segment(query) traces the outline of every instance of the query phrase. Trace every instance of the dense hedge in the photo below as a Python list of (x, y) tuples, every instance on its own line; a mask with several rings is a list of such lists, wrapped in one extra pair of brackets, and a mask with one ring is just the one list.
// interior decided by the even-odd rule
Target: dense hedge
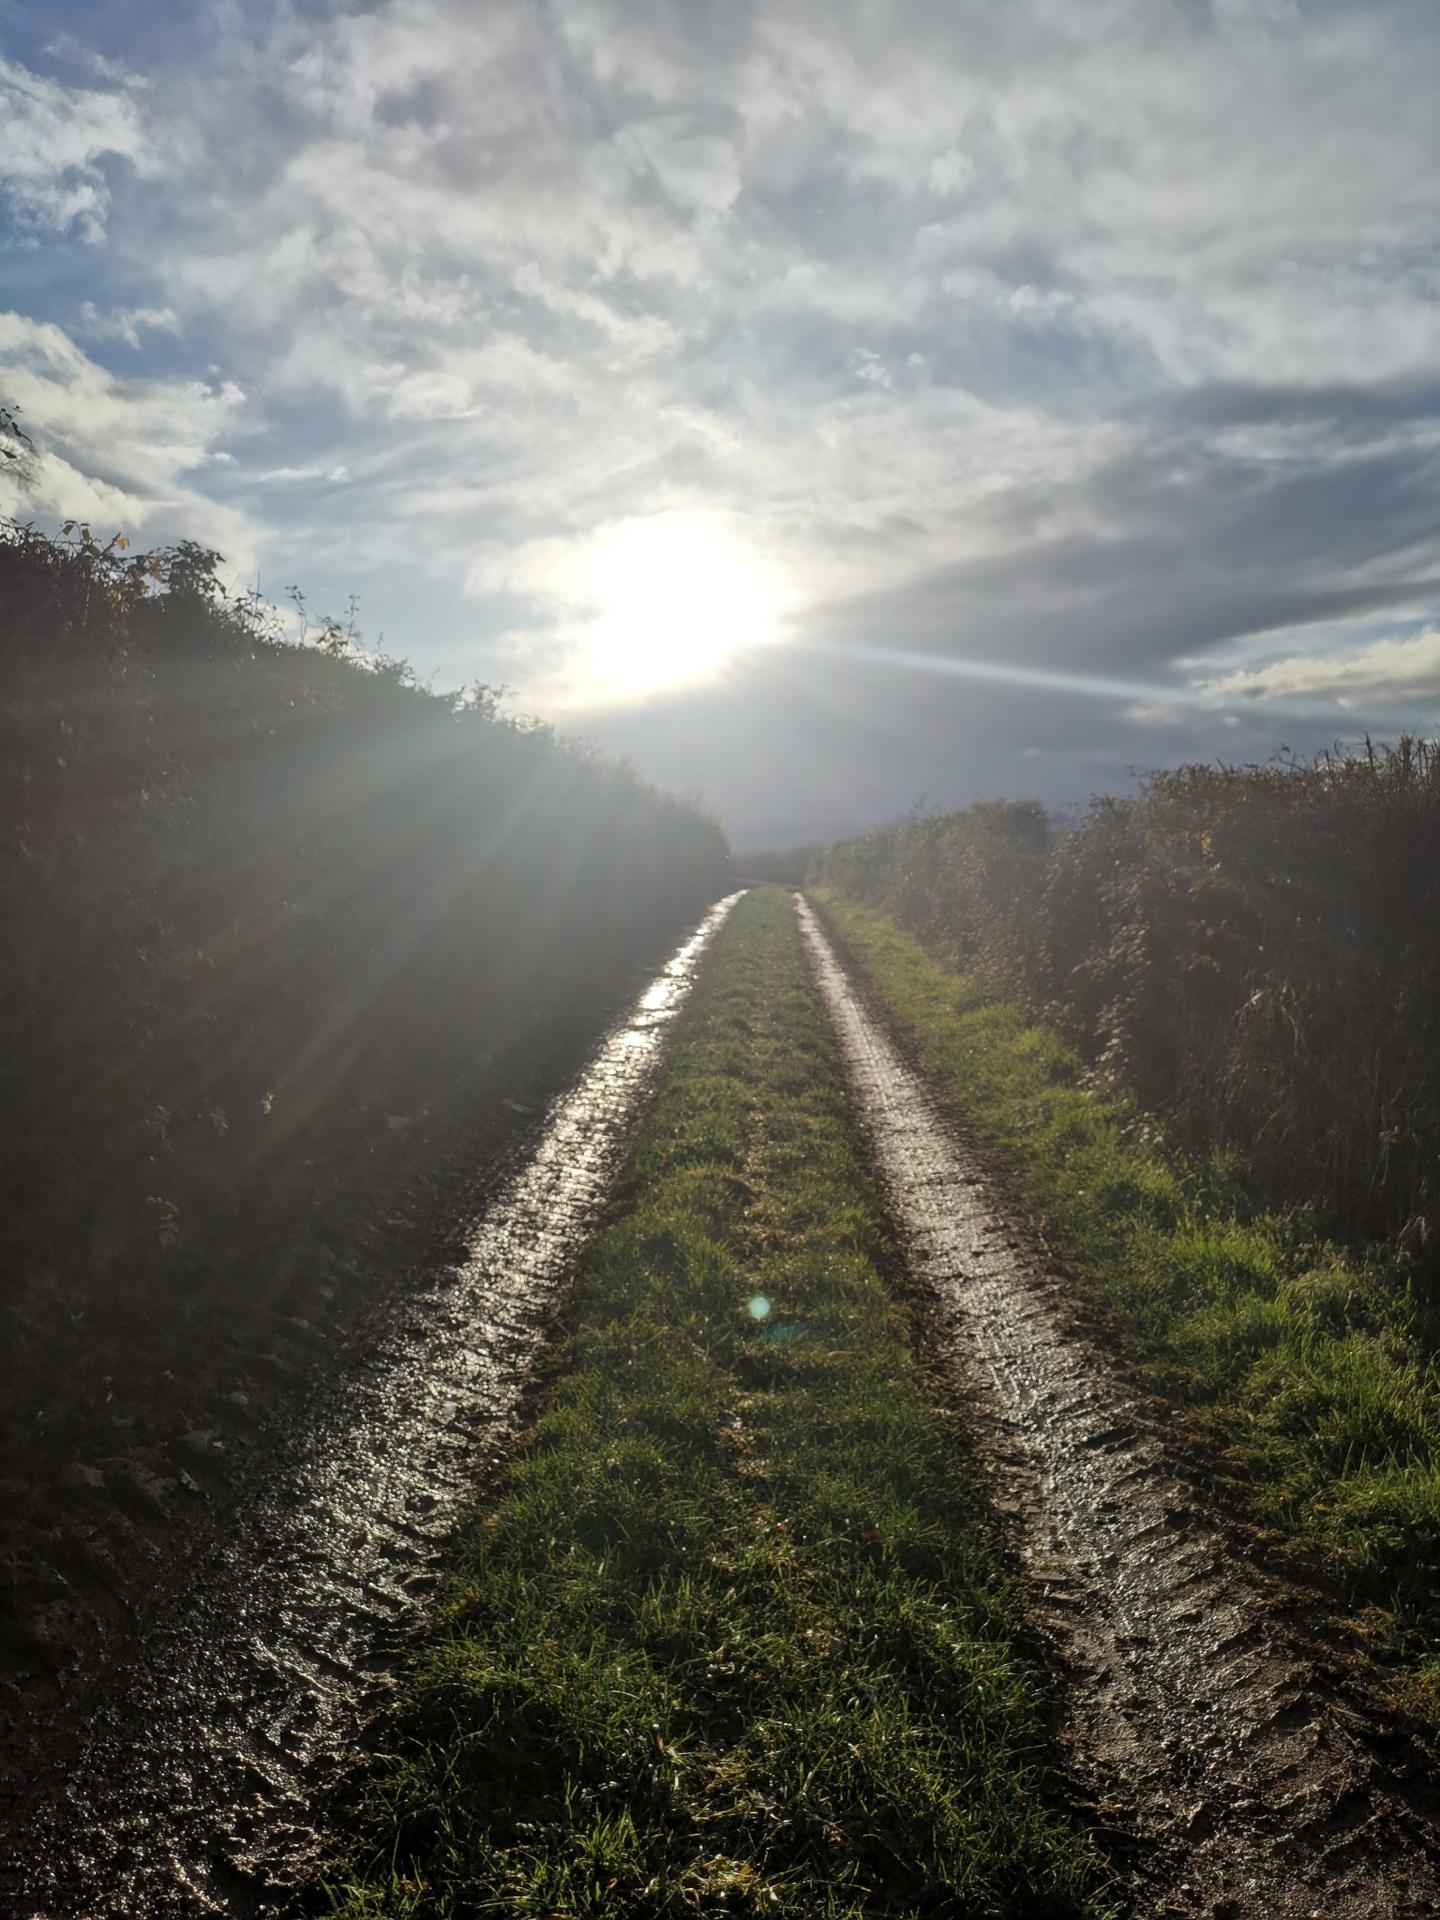
[(886, 911), (960, 968), (988, 973), (1071, 1029), (1092, 1059), (1199, 1144), (1232, 1148), (1243, 1173), (1264, 1201), (1313, 1203), (1341, 1231), (1405, 1236), (1434, 1268), (1440, 1243), (1440, 747), (1407, 738), (1395, 746), (1246, 769), (1191, 766), (1153, 776), (1135, 796), (1101, 800), (1069, 831), (1053, 832), (1038, 805), (993, 803), (875, 831), (827, 850), (812, 867), (812, 878)]
[(98, 1276), (136, 1250), (217, 1249), (237, 1223), (274, 1204), (278, 1182), (325, 1155), (371, 1153), (514, 1025), (562, 1007), (581, 978), (634, 956), (720, 888), (727, 850), (717, 825), (623, 770), (502, 717), (489, 693), (440, 697), (418, 686), (402, 663), (362, 657), (330, 622), (310, 645), (291, 644), (273, 617), (220, 591), (214, 555), (192, 545), (133, 559), (82, 534), (59, 543), (11, 524), (0, 537), (0, 1014), (7, 1040), (0, 1071), (5, 1263), (13, 1277)]

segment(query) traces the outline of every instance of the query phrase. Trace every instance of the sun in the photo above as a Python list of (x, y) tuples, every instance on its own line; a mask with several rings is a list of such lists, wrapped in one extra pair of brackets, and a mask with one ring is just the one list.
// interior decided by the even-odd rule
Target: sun
[(597, 535), (576, 572), (575, 595), (586, 613), (580, 628), (579, 672), (600, 698), (626, 700), (714, 680), (740, 650), (771, 639), (776, 614), (775, 597), (765, 573), (715, 519), (697, 514), (668, 512), (625, 519)]

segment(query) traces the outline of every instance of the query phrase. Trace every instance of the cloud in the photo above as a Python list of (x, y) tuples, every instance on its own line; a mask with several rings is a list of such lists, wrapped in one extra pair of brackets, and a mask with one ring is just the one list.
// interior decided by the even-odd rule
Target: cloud
[(1282, 658), (1258, 669), (1240, 670), (1196, 683), (1201, 691), (1218, 699), (1245, 699), (1258, 701), (1333, 700), (1342, 708), (1359, 707), (1375, 712), (1430, 704), (1440, 711), (1440, 626), (1408, 637), (1382, 639), (1350, 652)]
[(178, 334), (180, 329), (177, 317), (171, 308), (116, 308), (102, 312), (93, 301), (88, 300), (82, 305), (78, 330), (87, 337), (96, 340), (118, 339), (135, 351), (141, 347), (141, 331), (150, 330)]
[(21, 234), (72, 234), (84, 242), (97, 243), (104, 235), (111, 201), (106, 163), (122, 158), (142, 172), (152, 170), (155, 156), (133, 88), (67, 87), (0, 58), (0, 186)]
[[(344, 484), (351, 476), (345, 466), (329, 467), (313, 465), (296, 467), (284, 466), (261, 471), (253, 477), (263, 486), (287, 486), (306, 485), (319, 482), (334, 485)], [(218, 454), (216, 458), (229, 458)]]
[(1176, 431), (1166, 412), (1132, 419), (1108, 440), (1103, 457), (1064, 469), (1056, 448), (1040, 481), (1020, 477), (988, 496), (971, 498), (948, 539), (968, 555), (816, 609), (810, 632), (831, 641), (1037, 665), (1061, 662), (1074, 672), (1166, 676), (1182, 661), (1247, 637), (1391, 609), (1424, 609), (1440, 598), (1440, 529), (1433, 506), (1440, 489), (1440, 441), (1422, 420), (1399, 433), (1361, 389), (1350, 410), (1336, 393), (1344, 424), (1288, 456), (1271, 444), (1237, 445), (1222, 432)]
[(852, 348), (848, 361), (849, 370), (856, 380), (887, 390), (892, 384), (891, 374), (882, 358), (875, 353), (862, 347)]
[(219, 450), (215, 444), (243, 428), (244, 395), (234, 383), (171, 379), (120, 379), (83, 353), (59, 327), (0, 311), (0, 389), (20, 407), (25, 424), (41, 449), (23, 503), (28, 512), (51, 518), (74, 517), (145, 538), (168, 539), (183, 531), (218, 548), (244, 573), (253, 565), (259, 535), (249, 517), (210, 498), (200, 483)]
[[(84, 85), (1, 67), (0, 163), (17, 244), (41, 256), (23, 299), (36, 326), (74, 315), (91, 351), (69, 366), (51, 335), (46, 392), (71, 486), (164, 515), (230, 515), (275, 575), (363, 583), (418, 665), (458, 679), (498, 675), (558, 706), (563, 654), (536, 556), (553, 579), (575, 572), (608, 527), (646, 516), (706, 516), (784, 591), (796, 679), (763, 683), (798, 728), (806, 715), (867, 805), (886, 806), (920, 765), (938, 795), (1016, 763), (1057, 790), (1146, 755), (1206, 750), (1226, 716), (1188, 698), (1196, 686), (1271, 670), (1279, 643), (1301, 660), (1364, 652), (1376, 619), (1429, 627), (1440, 604), (1440, 273), (1429, 184), (1440, 171), (1440, 21), (1403, 0), (1054, 7), (1048, 0), (908, 0), (897, 10), (859, 1), (561, 0), (541, 10), (430, 0), (322, 9), (279, 0), (264, 9), (221, 8), (205, 41), (157, 31), (136, 54), (100, 9)], [(736, 689), (734, 753), (696, 721), (687, 765), (790, 794), (792, 774), (744, 769), (742, 709), (763, 696)], [(1246, 698), (1225, 751), (1263, 750), (1282, 698)], [(949, 672), (958, 661), (1023, 669), (1009, 688)], [(650, 766), (670, 765), (653, 702), (639, 726)], [(143, 342), (150, 388), (107, 371)], [(839, 789), (808, 752), (797, 756), (837, 814)]]

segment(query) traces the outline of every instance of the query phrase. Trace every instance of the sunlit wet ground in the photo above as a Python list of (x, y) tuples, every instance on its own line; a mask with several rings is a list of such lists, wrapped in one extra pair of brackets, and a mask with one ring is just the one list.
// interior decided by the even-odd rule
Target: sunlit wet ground
[(796, 898), (818, 985), (833, 1019), (886, 1194), (915, 1271), (941, 1303), (945, 1340), (1037, 1590), (1053, 1613), (1052, 1634), (1068, 1669), (1079, 1758), (1137, 1838), (1143, 1913), (1252, 1920), (1391, 1920), (1440, 1914), (1433, 1829), (1381, 1773), (1335, 1690), (1274, 1617), (1282, 1596), (1242, 1562), (1122, 1368), (1074, 1323), (1072, 1292), (1024, 1244), (978, 1159), (963, 1148), (925, 1081), (856, 991), (813, 910)]
[(288, 1890), (314, 1871), (326, 1844), (314, 1824), (315, 1797), (341, 1765), (357, 1732), (367, 1692), (382, 1682), (388, 1655), (432, 1588), (450, 1527), (500, 1447), (574, 1258), (619, 1168), (671, 1024), (735, 895), (715, 906), (606, 1037), (578, 1082), (551, 1107), (534, 1147), (470, 1233), (465, 1261), (401, 1300), (362, 1362), (331, 1383), (245, 1504), (222, 1515), (184, 1559), (124, 1671), (108, 1678), (71, 1778), (29, 1813), (0, 1877), (0, 1906), (25, 1915), (285, 1914)]

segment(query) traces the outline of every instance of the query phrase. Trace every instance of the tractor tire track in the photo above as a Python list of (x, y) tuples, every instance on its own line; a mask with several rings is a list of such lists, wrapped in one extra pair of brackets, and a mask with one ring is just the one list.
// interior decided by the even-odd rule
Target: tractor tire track
[(502, 1446), (575, 1258), (622, 1163), (672, 1020), (687, 997), (709, 943), (738, 895), (716, 905), (604, 1039), (578, 1081), (552, 1105), (535, 1144), (468, 1235), (465, 1260), (394, 1306), (362, 1359), (332, 1380), (243, 1497), (227, 1506), (175, 1567), (124, 1666), (96, 1691), (75, 1761), (58, 1781), (42, 1777), (11, 1815), (9, 1845), (0, 1855), (0, 1911), (33, 1920), (216, 1914), (251, 1917), (291, 1914), (327, 1857), (314, 1806), (342, 1769), (397, 1642), (433, 1585), (455, 1517), (474, 1496), (477, 1475)]
[(986, 1453), (1064, 1669), (1078, 1770), (1123, 1808), (1135, 1842), (1137, 1906), (1148, 1915), (1225, 1920), (1415, 1920), (1440, 1914), (1440, 1860), (1432, 1814), (1366, 1743), (1363, 1723), (1275, 1615), (1284, 1598), (1242, 1560), (1120, 1363), (1076, 1327), (1064, 1286), (1027, 1252), (980, 1162), (964, 1149), (937, 1099), (851, 983), (813, 909), (797, 895), (797, 911), (819, 989), (835, 1027), (886, 1196), (916, 1277), (931, 1292)]

